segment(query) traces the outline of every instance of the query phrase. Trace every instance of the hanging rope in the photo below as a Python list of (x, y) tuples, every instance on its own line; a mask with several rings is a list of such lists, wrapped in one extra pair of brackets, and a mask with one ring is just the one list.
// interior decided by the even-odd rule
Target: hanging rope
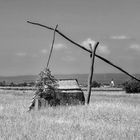
[(54, 30), (53, 37), (53, 39), (51, 48), (49, 56), (47, 63), (47, 68), (48, 68), (51, 56), (53, 49), (55, 38), (56, 28), (57, 30), (58, 25), (59, 24), (57, 24)]

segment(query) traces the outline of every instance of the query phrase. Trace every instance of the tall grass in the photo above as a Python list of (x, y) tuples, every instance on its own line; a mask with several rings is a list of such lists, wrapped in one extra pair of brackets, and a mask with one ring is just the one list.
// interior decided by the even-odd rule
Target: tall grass
[(78, 106), (56, 107), (52, 108), (48, 107), (39, 111), (33, 111), (29, 113), (26, 112), (30, 101), (30, 95), (22, 96), (17, 96), (10, 94), (0, 94), (0, 140), (10, 140), (8, 139), (17, 140), (15, 139), (23, 140), (90, 140), (94, 139), (107, 140), (117, 139), (122, 140), (133, 140), (140, 139), (140, 110), (139, 105), (134, 105), (123, 103), (124, 102), (109, 100), (111, 101), (96, 101), (87, 106)]

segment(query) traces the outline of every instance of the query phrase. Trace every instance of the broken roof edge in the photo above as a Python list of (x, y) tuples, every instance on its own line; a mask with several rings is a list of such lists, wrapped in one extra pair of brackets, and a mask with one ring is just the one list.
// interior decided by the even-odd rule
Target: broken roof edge
[(60, 81), (63, 80), (61, 81), (70, 80), (76, 80), (77, 82), (79, 81), (75, 78), (67, 78), (61, 79), (61, 78), (56, 80)]
[(58, 79), (58, 89), (63, 90), (80, 90), (81, 88), (80, 87), (77, 79)]

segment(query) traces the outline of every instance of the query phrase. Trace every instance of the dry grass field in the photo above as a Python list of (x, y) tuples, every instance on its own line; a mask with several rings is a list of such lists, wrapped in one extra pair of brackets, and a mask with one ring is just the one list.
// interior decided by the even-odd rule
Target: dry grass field
[(128, 95), (123, 92), (92, 92), (91, 103), (90, 105), (80, 106), (55, 107), (53, 108), (48, 107), (39, 111), (26, 112), (27, 110), (33, 94), (33, 92), (29, 91), (11, 91), (1, 90), (0, 93), (0, 140), (139, 140), (140, 138), (140, 95)]

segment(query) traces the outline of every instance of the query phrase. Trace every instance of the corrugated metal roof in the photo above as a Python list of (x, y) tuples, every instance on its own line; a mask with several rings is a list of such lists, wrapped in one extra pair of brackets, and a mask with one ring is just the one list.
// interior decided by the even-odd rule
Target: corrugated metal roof
[(77, 79), (62, 79), (58, 80), (58, 89), (71, 90), (80, 89)]

